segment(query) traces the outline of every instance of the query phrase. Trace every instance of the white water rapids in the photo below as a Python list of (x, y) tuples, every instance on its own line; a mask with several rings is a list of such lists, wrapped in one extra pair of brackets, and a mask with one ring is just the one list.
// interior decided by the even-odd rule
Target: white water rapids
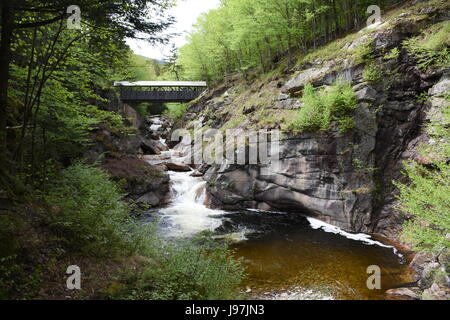
[(206, 230), (213, 231), (221, 225), (222, 221), (218, 216), (222, 215), (224, 212), (207, 208), (204, 204), (206, 197), (206, 182), (202, 178), (189, 176), (193, 172), (177, 172), (169, 171), (170, 178), (172, 182), (173, 203), (165, 209), (160, 210), (161, 219), (164, 224), (167, 223), (169, 226), (167, 235), (171, 237), (189, 237)]

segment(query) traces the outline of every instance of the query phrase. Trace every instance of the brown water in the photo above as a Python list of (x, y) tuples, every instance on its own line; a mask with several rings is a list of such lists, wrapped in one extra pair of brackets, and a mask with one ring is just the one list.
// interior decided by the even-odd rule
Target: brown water
[[(269, 231), (252, 238), (247, 241), (235, 244), (236, 256), (244, 258), (248, 276), (243, 284), (243, 288), (251, 288), (254, 295), (258, 296), (268, 292), (288, 290), (296, 286), (329, 295), (336, 299), (385, 299), (385, 290), (411, 283), (412, 279), (404, 259), (395, 254), (392, 248), (387, 248), (375, 245), (370, 245), (335, 234), (313, 229), (305, 219), (296, 218), (295, 224), (289, 221), (280, 224)], [(369, 275), (366, 268), (375, 264), (381, 268), (381, 290), (369, 290), (366, 283)]]
[[(248, 275), (243, 284), (243, 289), (250, 287), (253, 295), (259, 297), (268, 292), (287, 291), (294, 287), (300, 287), (315, 293), (323, 293), (336, 299), (383, 299), (386, 290), (410, 283), (411, 279), (405, 261), (393, 253), (393, 249), (374, 245), (369, 245), (335, 234), (312, 228), (306, 218), (298, 214), (255, 212), (251, 211), (227, 212), (209, 209), (204, 205), (205, 191), (205, 182), (200, 178), (191, 177), (189, 173), (170, 172), (172, 182), (173, 202), (167, 208), (149, 211), (148, 220), (156, 219), (163, 235), (170, 238), (188, 238), (203, 230), (214, 231), (217, 235), (236, 239), (235, 235), (241, 235), (245, 233), (248, 240), (234, 244), (236, 256), (244, 258)], [(382, 273), (381, 282), (382, 290), (369, 290), (366, 284), (368, 277), (367, 268), (373, 265), (380, 266)]]

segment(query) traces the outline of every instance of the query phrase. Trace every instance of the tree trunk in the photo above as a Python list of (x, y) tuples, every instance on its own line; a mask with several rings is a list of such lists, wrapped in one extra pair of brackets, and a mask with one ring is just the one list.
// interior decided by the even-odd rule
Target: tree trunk
[(11, 57), (11, 42), (14, 25), (14, 15), (10, 0), (2, 0), (1, 5), (1, 28), (0, 59), (0, 167), (3, 171), (7, 171), (7, 135), (6, 131), (7, 123), (8, 86), (9, 74), (9, 68)]

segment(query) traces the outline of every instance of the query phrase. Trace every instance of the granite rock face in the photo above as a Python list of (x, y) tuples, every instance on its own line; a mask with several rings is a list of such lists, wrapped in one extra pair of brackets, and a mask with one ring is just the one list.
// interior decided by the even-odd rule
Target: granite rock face
[[(98, 165), (103, 169), (109, 173), (112, 178), (120, 185), (123, 191), (127, 195), (126, 200), (141, 203), (145, 203), (155, 207), (163, 205), (167, 203), (170, 196), (170, 181), (169, 177), (161, 168), (152, 165), (143, 159), (143, 154), (150, 154), (157, 155), (169, 149), (158, 140), (153, 140), (151, 137), (152, 132), (146, 127), (137, 130), (131, 134), (114, 130), (106, 124), (100, 124), (96, 129), (92, 131), (90, 137), (91, 143), (89, 149), (84, 155), (88, 162)], [(157, 129), (167, 130), (167, 125), (163, 119)]]
[(160, 206), (167, 203), (169, 201), (170, 191), (170, 180), (168, 175), (163, 171), (141, 159), (125, 158), (120, 159), (108, 159), (103, 163), (102, 168), (110, 174), (112, 178), (120, 184), (122, 188), (127, 194), (127, 199), (140, 203), (146, 203), (154, 207)]
[[(261, 167), (256, 165), (230, 165), (210, 167), (204, 176), (208, 181), (212, 204), (218, 207), (233, 209), (242, 207), (269, 210), (288, 210), (315, 217), (349, 231), (358, 232), (378, 233), (394, 238), (406, 217), (395, 208), (396, 190), (391, 181), (404, 179), (401, 174), (403, 160), (411, 159), (421, 161), (416, 149), (419, 143), (428, 141), (428, 137), (421, 129), (427, 120), (425, 114), (434, 109), (439, 113), (443, 91), (448, 81), (448, 76), (441, 70), (436, 70), (435, 82), (423, 82), (417, 68), (405, 61), (398, 65), (398, 75), (388, 88), (380, 84), (367, 84), (359, 76), (352, 79), (358, 99), (358, 107), (355, 113), (356, 128), (350, 132), (343, 134), (336, 128), (326, 133), (307, 133), (295, 136), (288, 136), (280, 141), (280, 167), (269, 175), (261, 175)], [(429, 92), (426, 101), (416, 98), (425, 92)]]
[[(204, 178), (208, 183), (209, 200), (212, 206), (227, 209), (247, 208), (290, 211), (314, 217), (352, 232), (378, 233), (395, 239), (404, 221), (409, 218), (395, 208), (397, 191), (392, 180), (404, 181), (401, 162), (411, 159), (423, 162), (417, 151), (418, 145), (429, 140), (422, 128), (429, 119), (426, 114), (438, 113), (444, 102), (444, 93), (448, 91), (449, 79), (447, 70), (439, 67), (423, 72), (406, 50), (399, 50), (399, 57), (386, 59), (386, 52), (401, 45), (402, 41), (419, 33), (422, 25), (431, 21), (412, 21), (405, 17), (399, 17), (394, 20), (392, 28), (378, 30), (372, 39), (373, 63), (379, 67), (382, 78), (379, 82), (366, 81), (364, 75), (366, 63), (350, 58), (340, 61), (333, 60), (308, 63), (304, 68), (285, 73), (282, 79), (269, 80), (276, 84), (271, 86), (271, 94), (274, 98), (272, 110), (291, 110), (303, 107), (298, 99), (302, 94), (304, 86), (309, 83), (318, 88), (326, 88), (340, 78), (350, 81), (359, 101), (354, 116), (356, 127), (345, 134), (341, 133), (336, 125), (326, 132), (306, 133), (295, 135), (286, 133), (280, 142), (280, 166), (267, 175), (262, 174), (260, 165), (223, 165), (203, 166)], [(197, 102), (190, 107), (186, 119), (193, 120), (206, 117), (211, 128), (220, 129), (228, 121), (219, 111), (234, 104), (230, 96), (235, 95), (236, 80), (209, 91)], [(245, 109), (245, 117), (251, 117), (256, 111), (252, 105)], [(206, 109), (215, 110), (208, 115), (201, 112)], [(346, 48), (354, 44), (354, 39)]]

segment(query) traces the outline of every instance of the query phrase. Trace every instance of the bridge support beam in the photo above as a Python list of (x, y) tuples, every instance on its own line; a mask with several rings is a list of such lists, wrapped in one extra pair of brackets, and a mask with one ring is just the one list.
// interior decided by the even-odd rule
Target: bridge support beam
[(136, 110), (132, 107), (126, 103), (122, 102), (121, 103), (121, 107), (122, 113), (124, 117), (130, 119), (131, 123), (134, 127), (139, 128), (140, 124), (140, 121), (139, 116)]

